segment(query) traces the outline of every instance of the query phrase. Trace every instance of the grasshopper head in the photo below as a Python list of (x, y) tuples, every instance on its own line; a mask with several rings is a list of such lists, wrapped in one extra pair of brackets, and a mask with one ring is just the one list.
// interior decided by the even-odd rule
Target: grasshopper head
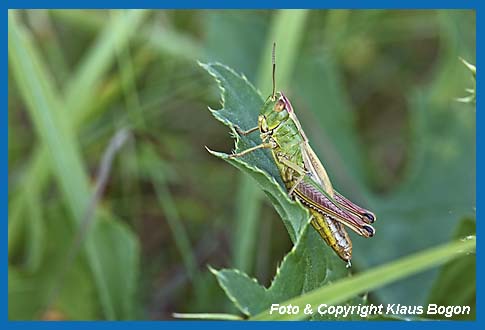
[(276, 128), (283, 122), (287, 120), (289, 116), (289, 114), (292, 110), (291, 105), (288, 100), (283, 93), (279, 92), (274, 96), (270, 95), (263, 105), (260, 112), (259, 118), (260, 128), (262, 132), (270, 131)]

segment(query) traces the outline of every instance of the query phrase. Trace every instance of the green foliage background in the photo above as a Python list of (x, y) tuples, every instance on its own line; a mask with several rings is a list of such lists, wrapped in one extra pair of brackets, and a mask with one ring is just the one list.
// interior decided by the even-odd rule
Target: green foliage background
[[(293, 243), (272, 204), (250, 178), (205, 151), (205, 144), (214, 150), (229, 152), (234, 146), (227, 128), (214, 119), (206, 108), (220, 109), (220, 92), (215, 81), (197, 62), (221, 62), (244, 75), (266, 96), (270, 91), (270, 50), (273, 39), (277, 42), (278, 87), (289, 96), (317, 153), (323, 161), (337, 189), (377, 213), (376, 236), (369, 241), (354, 236), (354, 274), (475, 232), (475, 105), (456, 102), (474, 82), (458, 57), (475, 64), (475, 13), (471, 11), (396, 11), (374, 10), (285, 11), (98, 11), (34, 10), (9, 12), (9, 319), (168, 319), (174, 313), (237, 312), (206, 265), (216, 268), (237, 268), (267, 286)], [(475, 258), (474, 254), (448, 262), (444, 267), (421, 273), (369, 292), (368, 302), (412, 304), (475, 304)], [(98, 168), (114, 135), (122, 129), (129, 129), (130, 137), (114, 158), (103, 195), (90, 204), (98, 179)], [(313, 258), (329, 249), (311, 244)], [(89, 204), (96, 209), (89, 217)]]

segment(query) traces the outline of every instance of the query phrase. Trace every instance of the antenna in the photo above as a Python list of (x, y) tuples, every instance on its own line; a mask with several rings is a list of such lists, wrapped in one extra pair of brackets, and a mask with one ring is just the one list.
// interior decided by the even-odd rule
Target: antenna
[(272, 93), (272, 100), (275, 100), (275, 91), (276, 93), (275, 86), (275, 73), (276, 67), (275, 58), (275, 54), (276, 42), (273, 43), (272, 54), (272, 88), (273, 86)]

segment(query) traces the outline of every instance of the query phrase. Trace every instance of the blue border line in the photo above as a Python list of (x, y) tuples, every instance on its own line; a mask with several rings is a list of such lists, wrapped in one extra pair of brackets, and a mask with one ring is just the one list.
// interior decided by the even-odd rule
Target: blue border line
[(110, 329), (130, 328), (145, 329), (159, 329), (171, 328), (186, 329), (190, 328), (225, 329), (229, 326), (233, 329), (240, 329), (253, 328), (287, 330), (330, 327), (333, 329), (348, 329), (357, 326), (364, 329), (389, 328), (391, 324), (393, 329), (406, 329), (411, 326), (426, 329), (456, 329), (458, 325), (460, 329), (478, 329), (478, 321), (437, 321), (415, 322), (391, 321), (344, 321), (322, 322), (300, 321), (296, 322), (280, 321), (262, 321), (252, 322), (230, 321), (86, 321), (82, 322), (70, 321), (9, 321), (8, 325), (10, 329), (30, 329), (34, 327), (37, 329), (60, 329), (66, 327), (73, 329), (97, 328)]
[[(2, 62), (4, 62), (3, 71), (4, 75), (3, 76), (5, 86), (1, 89), (3, 92), (4, 102), (6, 99), (7, 105), (6, 109), (1, 117), (3, 129), (2, 132), (1, 144), (3, 152), (1, 158), (1, 177), (0, 181), (5, 183), (5, 185), (1, 187), (1, 194), (2, 212), (4, 220), (3, 221), (6, 227), (5, 234), (5, 242), (3, 256), (5, 268), (2, 271), (2, 279), (4, 282), (5, 293), (4, 294), (5, 299), (4, 302), (4, 319), (8, 320), (8, 185), (8, 110), (8, 53), (5, 49), (2, 55)], [(4, 30), (2, 34), (3, 42), (8, 44), (8, 11), (4, 9), (3, 14), (5, 19), (3, 25)]]
[[(483, 194), (482, 190), (483, 182), (483, 177), (480, 171), (476, 171), (476, 232), (477, 236), (476, 257), (477, 263), (476, 276), (477, 280), (483, 278), (484, 274), (483, 269), (483, 265), (479, 257), (484, 255), (480, 253), (480, 238), (483, 231), (483, 227), (478, 219), (480, 206), (483, 201)], [(481, 102), (477, 99), (476, 103), (476, 169), (483, 168), (483, 155), (477, 151), (482, 150), (484, 136), (481, 129), (483, 126), (484, 118), (479, 106)], [(480, 54), (484, 54), (480, 46), (483, 40), (481, 30), (484, 24), (480, 22), (479, 16), (483, 20), (483, 10), (476, 9), (476, 67), (480, 66)], [(483, 287), (478, 280), (476, 286), (476, 310), (479, 311), (481, 306), (480, 300), (483, 299)], [(477, 321), (483, 324), (483, 316), (479, 313), (477, 313)], [(477, 79), (476, 86), (476, 93), (479, 94), (479, 79)]]
[(320, 1), (310, 0), (290, 1), (286, 0), (274, 1), (263, 0), (229, 1), (225, 0), (185, 1), (155, 1), (151, 0), (129, 1), (97, 1), (93, 0), (79, 1), (66, 1), (58, 0), (46, 1), (24, 0), (18, 0), (16, 1), (7, 1), (7, 8), (90, 8), (94, 9), (115, 8), (131, 8), (129, 9), (142, 8), (207, 9), (243, 9), (290, 8), (339, 8), (356, 9), (360, 8), (373, 9), (381, 8), (408, 9), (470, 9), (477, 8), (478, 1), (467, 0), (459, 1), (454, 0), (432, 1), (413, 0), (405, 1), (394, 1), (372, 0), (365, 1), (351, 0), (334, 0)]

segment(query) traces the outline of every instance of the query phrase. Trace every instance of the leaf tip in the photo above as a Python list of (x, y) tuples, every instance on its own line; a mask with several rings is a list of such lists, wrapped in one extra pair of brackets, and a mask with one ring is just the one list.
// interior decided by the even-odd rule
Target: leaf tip
[(217, 277), (219, 272), (219, 271), (212, 267), (211, 265), (207, 265), (208, 270), (214, 275)]
[(206, 63), (204, 63), (198, 60), (196, 60), (197, 64), (201, 67), (206, 70), (208, 70), (208, 64)]
[(462, 57), (458, 57), (461, 62), (475, 75), (476, 73), (476, 66), (473, 65), (467, 61), (463, 58)]
[(219, 152), (212, 150), (206, 146), (204, 146), (207, 151), (211, 154), (219, 158), (224, 159), (230, 159), (230, 155), (227, 154), (222, 152)]

